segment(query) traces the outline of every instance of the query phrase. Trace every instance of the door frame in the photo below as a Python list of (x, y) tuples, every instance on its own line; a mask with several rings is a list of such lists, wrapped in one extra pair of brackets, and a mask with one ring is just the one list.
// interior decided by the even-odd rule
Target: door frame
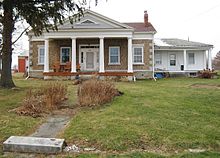
[[(80, 45), (79, 46), (79, 53), (78, 51), (79, 55), (78, 53), (79, 57), (79, 63), (81, 67), (81, 70), (84, 71), (98, 71), (99, 67), (99, 44), (91, 44), (93, 45), (86, 44), (82, 44)], [(86, 69), (86, 51), (93, 52), (94, 54), (94, 69)], [(82, 47), (86, 47), (87, 48), (82, 48)], [(83, 64), (82, 62), (83, 60)], [(84, 54), (81, 54), (82, 53)]]

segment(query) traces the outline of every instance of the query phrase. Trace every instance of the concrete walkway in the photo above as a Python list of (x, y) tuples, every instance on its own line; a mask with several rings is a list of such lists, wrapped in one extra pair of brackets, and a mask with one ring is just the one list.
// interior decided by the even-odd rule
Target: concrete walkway
[(54, 138), (62, 131), (63, 131), (66, 125), (67, 125), (71, 118), (70, 116), (60, 115), (51, 115), (53, 116), (49, 116), (46, 122), (44, 123), (32, 134), (29, 136), (37, 137)]

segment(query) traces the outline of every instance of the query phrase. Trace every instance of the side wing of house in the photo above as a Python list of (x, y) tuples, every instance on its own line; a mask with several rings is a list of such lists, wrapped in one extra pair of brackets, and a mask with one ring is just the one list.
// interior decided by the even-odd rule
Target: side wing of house
[(92, 11), (87, 10), (82, 18), (78, 21), (72, 24), (68, 21), (63, 25), (59, 26), (59, 31), (46, 33), (39, 37), (34, 36), (31, 32), (29, 33), (30, 43), (30, 76), (33, 77), (64, 76), (88, 75), (96, 73), (102, 76), (132, 76), (134, 75), (144, 77), (150, 73), (152, 73), (152, 62), (153, 38), (156, 31), (151, 24), (147, 21), (147, 24), (143, 23), (121, 23), (99, 14)]
[(211, 50), (213, 46), (201, 43), (188, 41), (179, 39), (156, 39), (155, 42), (155, 50), (154, 55), (155, 71), (158, 72), (165, 71), (173, 73), (185, 73), (196, 72), (207, 68), (212, 69), (211, 65)]

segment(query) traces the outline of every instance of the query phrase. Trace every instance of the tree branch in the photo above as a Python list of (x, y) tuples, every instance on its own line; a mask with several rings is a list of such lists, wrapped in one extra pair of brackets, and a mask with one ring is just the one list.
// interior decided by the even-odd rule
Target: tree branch
[(29, 27), (25, 28), (15, 41), (12, 42), (12, 45), (14, 45), (22, 36), (29, 28), (31, 26), (27, 26)]

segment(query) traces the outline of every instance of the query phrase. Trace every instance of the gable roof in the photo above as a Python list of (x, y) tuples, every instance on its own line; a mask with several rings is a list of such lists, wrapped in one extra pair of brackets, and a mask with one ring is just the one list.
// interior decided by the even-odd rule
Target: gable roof
[(92, 29), (96, 28), (101, 29), (133, 29), (133, 28), (127, 25), (114, 20), (100, 14), (90, 10), (85, 10), (83, 16), (81, 16), (79, 21), (75, 21), (72, 25), (69, 20), (66, 20), (63, 25), (59, 25), (58, 29), (78, 29), (76, 28), (83, 29)]
[(162, 39), (154, 39), (155, 47), (156, 48), (158, 49), (163, 48), (172, 48), (170, 49), (175, 48), (173, 49), (178, 48), (202, 48), (200, 47), (205, 48), (212, 48), (213, 46), (213, 45), (201, 43), (199, 42), (190, 41), (181, 39), (173, 38), (166, 38)]
[(136, 32), (156, 32), (156, 30), (151, 23), (150, 24), (149, 22), (147, 27), (145, 27), (145, 24), (140, 22), (135, 22), (131, 23), (123, 23), (125, 24), (135, 29), (133, 30)]

